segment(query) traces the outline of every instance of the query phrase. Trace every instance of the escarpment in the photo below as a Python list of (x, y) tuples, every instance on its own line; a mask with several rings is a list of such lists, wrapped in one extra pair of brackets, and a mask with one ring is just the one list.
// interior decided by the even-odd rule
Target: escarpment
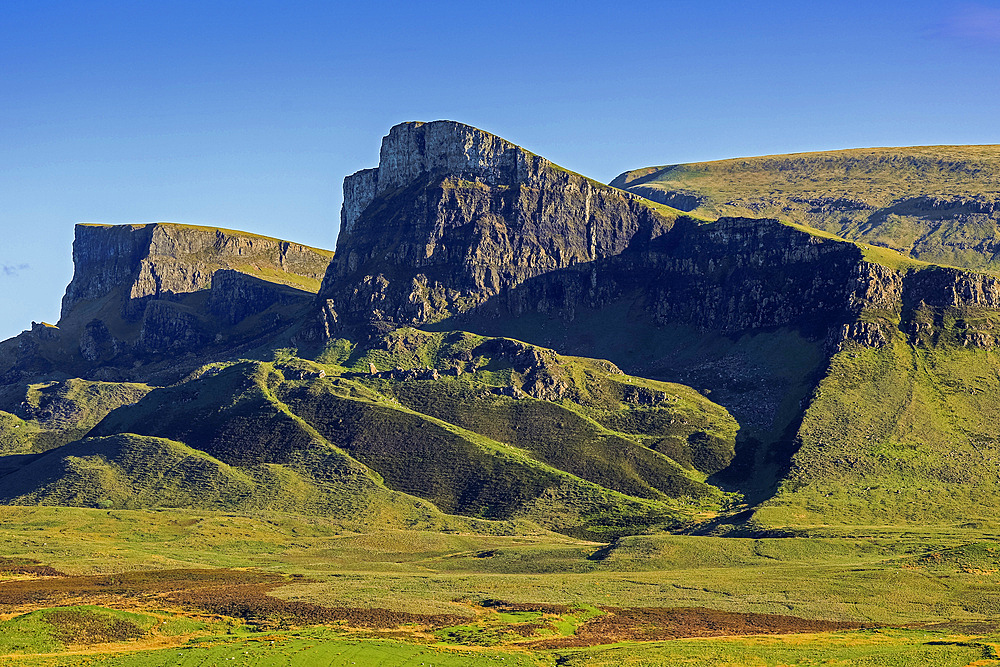
[[(628, 298), (656, 325), (680, 324), (731, 334), (793, 326), (835, 348), (848, 339), (870, 347), (886, 344), (894, 329), (913, 319), (914, 308), (991, 307), (992, 283), (958, 271), (952, 287), (911, 266), (893, 268), (868, 260), (859, 246), (768, 219), (724, 217), (710, 223), (653, 204), (566, 171), (502, 139), (456, 122), (398, 124), (383, 140), (379, 166), (347, 177), (338, 250), (321, 287), (323, 333), (329, 336), (345, 325), (374, 324), (384, 327), (416, 325), (472, 315), (502, 319), (534, 313), (571, 321), (581, 309), (598, 310)], [(984, 345), (988, 339), (981, 336), (970, 339)], [(674, 202), (690, 209), (695, 202)]]
[(56, 361), (67, 371), (96, 379), (117, 380), (143, 374), (142, 367), (180, 357), (196, 358), (273, 333), (296, 322), (301, 312), (308, 310), (332, 253), (303, 245), (242, 232), (167, 223), (139, 225), (77, 225), (73, 249), (74, 275), (63, 298), (59, 326), (38, 327), (19, 336), (18, 346), (7, 345), (0, 357), (0, 374), (9, 381), (38, 376), (54, 369)]
[(560, 169), (547, 160), (475, 128), (447, 121), (431, 123), (407, 123), (394, 127), (383, 141), (379, 168), (357, 173), (346, 180), (339, 249), (325, 277), (319, 296), (329, 300), (334, 315), (349, 322), (374, 321), (399, 325), (439, 320), (467, 310), (535, 276), (616, 255), (658, 237), (674, 224), (674, 212), (659, 212), (639, 198)]
[(645, 168), (622, 173), (611, 184), (659, 202), (708, 217), (744, 215), (779, 218), (808, 225), (853, 240), (890, 248), (914, 258), (966, 268), (995, 270), (1000, 267), (1000, 145), (857, 149), (745, 158)]
[[(337, 254), (245, 233), (169, 224), (78, 227), (73, 253), (75, 271), (58, 326), (42, 324), (0, 345), (0, 426), (25, 429), (0, 441), (11, 452), (46, 452), (68, 471), (82, 455), (102, 457), (114, 471), (128, 451), (156, 452), (241, 491), (250, 505), (334, 512), (391, 496), (410, 509), (422, 506), (494, 520), (526, 519), (588, 539), (680, 528), (702, 513), (726, 512), (723, 490), (738, 489), (766, 526), (787, 523), (784, 510), (828, 523), (825, 500), (846, 487), (853, 501), (879, 484), (886, 491), (877, 507), (903, 507), (892, 485), (911, 477), (923, 485), (981, 483), (984, 504), (1000, 494), (990, 475), (961, 466), (953, 453), (1000, 462), (989, 444), (1000, 440), (994, 406), (1000, 403), (1000, 277), (918, 261), (880, 245), (861, 244), (816, 228), (845, 212), (888, 224), (916, 214), (942, 221), (997, 214), (987, 187), (959, 196), (903, 188), (900, 193), (804, 190), (774, 198), (808, 207), (816, 226), (737, 192), (724, 207), (695, 182), (661, 183), (684, 170), (648, 170), (617, 182), (631, 193), (576, 175), (504, 139), (457, 122), (398, 124), (383, 140), (378, 166), (346, 177)], [(728, 183), (794, 167), (780, 176), (807, 189), (843, 162), (801, 158), (722, 168)], [(851, 161), (881, 183), (907, 160)], [(11, 500), (60, 497), (56, 491), (0, 484)], [(949, 243), (986, 249), (989, 242), (952, 234)], [(956, 161), (940, 168), (946, 180), (963, 171)], [(284, 490), (269, 505), (272, 481)], [(926, 503), (914, 516), (938, 511)], [(933, 158), (914, 163), (932, 170)]]
[(78, 302), (102, 297), (117, 289), (125, 287), (130, 303), (126, 311), (133, 316), (141, 312), (143, 300), (194, 292), (210, 288), (215, 270), (229, 269), (252, 275), (263, 272), (274, 282), (300, 288), (313, 284), (322, 278), (331, 253), (277, 239), (218, 229), (166, 223), (141, 225), (77, 225), (73, 249), (74, 276), (63, 298), (62, 313), (64, 318)]
[[(321, 287), (315, 327), (308, 329), (319, 339), (377, 336), (403, 325), (442, 331), (457, 329), (515, 338), (567, 353), (608, 359), (629, 373), (693, 385), (727, 408), (740, 423), (743, 448), (724, 475), (747, 481), (765, 495), (780, 478), (797, 444), (797, 425), (834, 360), (862, 349), (890, 354), (898, 345), (993, 350), (998, 343), (996, 281), (989, 276), (916, 262), (891, 251), (857, 244), (818, 230), (773, 219), (746, 216), (703, 219), (576, 176), (508, 142), (455, 122), (395, 126), (383, 141), (379, 166), (347, 177), (339, 248)], [(659, 201), (698, 213), (703, 196), (693, 189)], [(824, 201), (828, 209), (869, 209), (846, 195)], [(560, 387), (553, 384), (538, 395), (558, 400)]]

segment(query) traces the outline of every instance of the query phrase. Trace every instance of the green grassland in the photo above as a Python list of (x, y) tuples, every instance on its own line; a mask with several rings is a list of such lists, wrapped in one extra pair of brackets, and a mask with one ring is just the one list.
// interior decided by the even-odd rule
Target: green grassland
[(945, 635), (920, 631), (889, 631), (829, 633), (780, 637), (757, 637), (742, 639), (684, 640), (612, 647), (560, 654), (560, 665), (604, 667), (654, 667), (662, 665), (725, 665), (735, 667), (779, 667), (787, 665), (859, 665), (907, 667), (913, 665), (933, 665), (937, 667), (997, 664), (993, 637), (986, 638)]
[[(17, 613), (0, 621), (0, 655), (7, 665), (102, 665), (210, 664), (232, 658), (262, 665), (328, 664), (421, 664), (699, 664), (770, 665), (801, 664), (896, 665), (913, 664), (995, 664), (1000, 593), (998, 534), (970, 528), (918, 532), (876, 526), (823, 537), (721, 538), (672, 535), (624, 537), (608, 546), (548, 534), (509, 536), (400, 530), (351, 531), (332, 519), (293, 515), (7, 506), (0, 508), (0, 556), (6, 559), (37, 559), (68, 573), (109, 575), (147, 569), (236, 567), (297, 576), (271, 594), (280, 598), (336, 607), (344, 605), (463, 616), (468, 620), (431, 633), (407, 625), (388, 631), (359, 631), (340, 625), (308, 629), (266, 629), (245, 621), (165, 609), (162, 601), (118, 601), (113, 608), (73, 605)], [(870, 623), (893, 628), (782, 635), (618, 642), (610, 645), (557, 648), (533, 647), (532, 642), (574, 637), (585, 623), (603, 618), (603, 606), (691, 607)]]
[(727, 538), (679, 535), (653, 535), (622, 538), (609, 545), (585, 542), (550, 533), (502, 536), (453, 531), (374, 530), (332, 519), (272, 513), (243, 514), (177, 510), (106, 510), (81, 508), (7, 506), (0, 509), (0, 529), (6, 558), (35, 559), (70, 574), (113, 573), (149, 569), (226, 567), (253, 568), (306, 576), (274, 591), (279, 597), (335, 606), (376, 607), (411, 613), (454, 613), (474, 619), (479, 612), (473, 604), (489, 600), (564, 605), (631, 605), (643, 607), (705, 607), (734, 612), (788, 614), (803, 618), (886, 624), (995, 622), (1000, 596), (998, 532), (971, 528), (925, 530), (863, 525), (850, 530), (814, 529), (807, 537)]
[[(68, 409), (72, 396), (63, 390), (50, 409), (77, 416), (61, 424), (75, 435), (89, 435), (33, 457), (7, 456), (4, 461), (13, 472), (0, 479), (0, 495), (9, 503), (141, 508), (164, 507), (302, 512), (335, 517), (367, 517), (393, 527), (446, 526), (453, 522), (487, 520), (478, 530), (509, 532), (520, 522), (584, 537), (609, 539), (625, 533), (675, 527), (720, 510), (731, 500), (704, 480), (731, 460), (737, 425), (725, 410), (687, 387), (626, 376), (606, 361), (567, 357), (517, 342), (456, 333), (426, 333), (410, 329), (393, 332), (375, 346), (364, 349), (336, 340), (311, 361), (280, 349), (269, 362), (247, 360), (208, 365), (172, 385), (158, 388), (72, 381), (64, 385), (123, 392), (121, 403), (105, 413)], [(436, 365), (444, 374), (433, 380), (400, 380), (367, 373), (371, 366), (402, 371)], [(40, 451), (11, 435), (17, 454)], [(548, 401), (531, 398), (525, 391), (555, 392)], [(31, 386), (29, 400), (46, 389)]]
[(767, 525), (854, 524), (886, 524), (905, 525), (958, 522), (995, 525), (997, 512), (996, 496), (1000, 479), (996, 473), (998, 456), (997, 381), (1000, 360), (995, 351), (970, 348), (944, 341), (931, 347), (909, 345), (901, 334), (885, 348), (848, 347), (832, 359), (828, 375), (819, 383), (798, 433), (800, 447), (793, 460), (793, 470), (776, 496), (759, 510), (755, 518)]
[(223, 665), (228, 661), (265, 667), (317, 664), (344, 667), (351, 665), (397, 667), (482, 667), (491, 666), (538, 667), (558, 665), (653, 667), (678, 664), (780, 667), (784, 665), (872, 665), (885, 666), (933, 665), (940, 667), (995, 664), (995, 639), (912, 631), (888, 631), (824, 634), (789, 637), (766, 637), (621, 644), (608, 648), (567, 651), (554, 655), (495, 650), (416, 645), (395, 641), (334, 638), (329, 632), (311, 631), (270, 633), (262, 637), (217, 636), (171, 649), (45, 658), (12, 658), (11, 665), (66, 667), (102, 666), (137, 667)]
[(396, 641), (344, 639), (333, 633), (320, 630), (238, 636), (211, 636), (173, 648), (138, 652), (110, 652), (106, 654), (26, 659), (13, 659), (12, 664), (27, 667), (38, 665), (58, 667), (95, 666), (136, 667), (224, 665), (231, 661), (237, 664), (277, 667), (300, 665), (321, 665), (335, 667), (389, 665), (403, 667), (433, 666), (442, 667), (494, 667), (498, 665), (518, 667), (540, 667), (552, 662), (518, 652), (490, 651), (414, 645)]
[(646, 168), (624, 173), (611, 184), (654, 198), (678, 194), (698, 201), (691, 213), (712, 218), (727, 215), (776, 218), (813, 227), (858, 242), (895, 250), (920, 260), (975, 269), (997, 270), (995, 246), (1000, 235), (995, 207), (989, 206), (1000, 195), (1000, 146), (931, 146), (927, 147), (859, 149), (757, 157)]

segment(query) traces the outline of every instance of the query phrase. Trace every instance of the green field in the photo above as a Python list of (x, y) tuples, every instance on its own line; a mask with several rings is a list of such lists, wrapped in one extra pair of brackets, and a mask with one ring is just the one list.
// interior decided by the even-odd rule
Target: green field
[[(658, 535), (624, 537), (607, 546), (552, 534), (503, 536), (399, 530), (354, 532), (328, 519), (289, 515), (7, 506), (0, 511), (0, 664), (47, 665), (220, 665), (234, 657), (236, 664), (481, 665), (832, 664), (863, 665), (943, 665), (996, 664), (997, 620), (1000, 615), (1000, 544), (995, 533), (973, 528), (911, 530), (889, 527), (813, 530), (809, 536), (740, 538)], [(738, 614), (775, 614), (797, 625), (773, 634), (664, 640), (675, 626), (647, 614), (645, 622), (615, 624), (630, 614), (680, 608)], [(137, 595), (137, 582), (159, 581), (175, 572), (233, 573), (235, 597), (253, 601), (253, 581), (266, 581), (271, 607), (228, 612), (200, 598), (175, 594), (174, 583)], [(357, 610), (317, 625), (302, 621), (297, 606)], [(808, 622), (844, 621), (873, 629), (808, 631)], [(348, 620), (367, 609), (401, 614), (382, 624)], [(47, 563), (70, 578), (26, 574), (24, 563)], [(703, 622), (700, 632), (728, 634)]]
[(931, 665), (942, 667), (998, 664), (995, 646), (989, 639), (913, 631), (885, 631), (778, 637), (621, 644), (601, 649), (569, 651), (560, 654), (481, 650), (408, 644), (382, 640), (354, 640), (331, 637), (328, 632), (314, 630), (292, 633), (272, 633), (257, 637), (210, 637), (175, 648), (138, 652), (35, 658), (7, 658), (10, 665), (66, 667), (74, 666), (157, 667), (164, 666), (193, 667), (232, 664), (265, 667), (291, 667), (302, 665), (389, 667), (538, 667), (560, 665), (602, 667), (653, 667), (665, 665), (716, 665), (777, 667), (783, 665), (849, 665), (892, 666)]

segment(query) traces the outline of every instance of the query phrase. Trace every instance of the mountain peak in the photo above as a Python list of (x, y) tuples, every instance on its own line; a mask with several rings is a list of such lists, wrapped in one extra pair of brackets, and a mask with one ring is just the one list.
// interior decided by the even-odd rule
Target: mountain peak
[(380, 154), (378, 192), (382, 193), (392, 188), (405, 186), (424, 173), (442, 172), (454, 175), (475, 174), (491, 180), (509, 181), (512, 176), (516, 177), (517, 154), (524, 151), (512, 143), (475, 127), (452, 121), (442, 120), (427, 123), (409, 122), (394, 126), (383, 139)]
[(332, 310), (326, 320), (410, 324), (439, 320), (470, 309), (505, 290), (544, 273), (620, 254), (629, 246), (636, 250), (674, 225), (678, 212), (571, 172), (500, 137), (454, 121), (437, 121), (429, 123), (410, 122), (394, 126), (382, 140), (379, 167), (360, 171), (345, 179), (341, 231), (338, 241), (338, 254), (328, 269), (320, 293)]
[(527, 160), (531, 158), (540, 159), (512, 143), (475, 127), (449, 120), (439, 120), (431, 122), (411, 121), (394, 125), (382, 140), (379, 167), (359, 171), (345, 179), (342, 218), (342, 229), (349, 232), (365, 208), (377, 196), (408, 185), (427, 174), (444, 174), (481, 180), (490, 185), (513, 185), (527, 175)]

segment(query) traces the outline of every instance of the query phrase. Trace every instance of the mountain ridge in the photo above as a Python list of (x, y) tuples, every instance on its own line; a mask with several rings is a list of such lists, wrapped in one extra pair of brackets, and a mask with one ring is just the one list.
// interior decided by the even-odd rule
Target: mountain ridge
[(753, 157), (645, 168), (622, 173), (611, 184), (687, 211), (709, 216), (736, 215), (775, 217), (804, 224), (853, 240), (890, 248), (917, 259), (979, 270), (996, 271), (1000, 188), (1000, 145), (973, 145), (856, 149)]
[[(589, 539), (660, 530), (768, 530), (800, 514), (821, 523), (837, 506), (815, 500), (819, 491), (898, 481), (904, 470), (920, 485), (942, 480), (961, 494), (965, 462), (942, 456), (943, 447), (987, 455), (980, 442), (991, 430), (980, 398), (966, 400), (956, 368), (992, 368), (1000, 341), (1000, 280), (992, 275), (917, 261), (792, 220), (723, 216), (710, 221), (572, 173), (495, 135), (452, 121), (397, 124), (383, 140), (379, 166), (346, 177), (340, 236), (334, 253), (257, 235), (172, 224), (77, 227), (73, 274), (58, 327), (39, 326), (0, 345), (0, 403), (8, 483), (40, 456), (93, 459), (95, 465), (65, 469), (93, 475), (96, 486), (119, 483), (147, 489), (120, 457), (158, 451), (182, 461), (191, 447), (216, 461), (198, 469), (225, 484), (238, 479), (250, 502), (269, 489), (293, 505), (307, 487), (327, 499), (417, 497), (445, 512), (478, 519), (524, 521)], [(919, 446), (922, 432), (937, 466), (902, 464), (900, 450)], [(20, 490), (9, 498), (85, 498), (50, 481), (51, 492)], [(870, 430), (841, 427), (857, 409), (853, 396), (865, 396)], [(866, 475), (842, 474), (843, 460), (865, 465)], [(908, 502), (889, 496), (878, 501), (892, 512)], [(941, 518), (926, 502), (909, 515)], [(749, 509), (752, 520), (726, 518), (735, 509)], [(924, 422), (894, 421), (886, 409)], [(845, 380), (846, 367), (871, 370)], [(950, 517), (972, 511), (949, 504)], [(325, 512), (324, 500), (304, 507)]]

